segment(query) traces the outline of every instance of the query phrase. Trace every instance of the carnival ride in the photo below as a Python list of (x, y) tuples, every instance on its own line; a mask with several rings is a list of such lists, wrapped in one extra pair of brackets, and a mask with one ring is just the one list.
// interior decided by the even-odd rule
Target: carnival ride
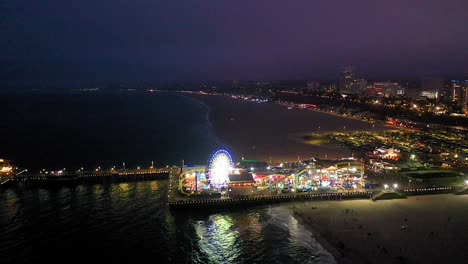
[(210, 183), (216, 187), (220, 187), (226, 185), (229, 181), (229, 174), (231, 173), (233, 166), (233, 161), (231, 156), (229, 152), (223, 149), (219, 149), (212, 154), (209, 159), (207, 171), (207, 174), (210, 180)]
[(182, 172), (179, 176), (179, 190), (182, 194), (187, 195), (191, 194), (186, 190), (189, 189), (185, 185), (186, 182), (189, 181), (195, 182), (195, 190), (198, 190), (198, 182), (199, 176), (204, 175), (206, 175), (204, 170), (202, 170), (198, 168), (199, 169), (194, 169)]
[[(233, 162), (231, 155), (227, 150), (219, 149), (211, 154), (209, 158), (207, 167), (191, 169), (182, 172), (179, 176), (179, 190), (182, 194), (187, 195), (191, 194), (186, 190), (190, 190), (193, 192), (198, 192), (202, 190), (215, 189), (219, 189), (225, 186), (229, 183), (229, 176), (232, 170)], [(187, 186), (187, 182), (193, 183)]]

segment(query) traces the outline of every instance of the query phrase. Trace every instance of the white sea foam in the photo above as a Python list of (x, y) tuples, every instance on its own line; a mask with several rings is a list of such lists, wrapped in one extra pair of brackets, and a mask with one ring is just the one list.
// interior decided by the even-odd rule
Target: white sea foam
[(299, 223), (285, 206), (284, 204), (280, 206), (271, 206), (268, 210), (268, 214), (270, 217), (268, 224), (271, 224), (289, 233), (289, 243), (297, 247), (305, 248), (314, 255), (307, 263), (337, 263), (333, 255), (326, 250), (314, 237), (313, 233), (305, 228), (306, 227)]

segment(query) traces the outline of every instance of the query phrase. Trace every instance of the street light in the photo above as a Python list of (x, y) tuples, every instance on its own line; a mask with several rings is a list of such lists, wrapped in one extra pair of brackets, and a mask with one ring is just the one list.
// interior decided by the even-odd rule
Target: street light
[(384, 188), (385, 190), (389, 187), (388, 186), (387, 184), (384, 184)]
[(394, 183), (396, 184), (393, 184), (394, 189), (397, 189), (398, 188), (398, 184)]

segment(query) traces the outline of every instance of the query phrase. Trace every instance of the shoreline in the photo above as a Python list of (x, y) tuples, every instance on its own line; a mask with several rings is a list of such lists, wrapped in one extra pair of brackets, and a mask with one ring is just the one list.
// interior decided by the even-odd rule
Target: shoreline
[[(371, 121), (367, 120), (364, 120), (356, 117), (344, 115), (340, 115), (340, 114), (323, 110), (316, 108), (301, 108), (295, 107), (295, 109), (303, 109), (305, 110), (317, 112), (332, 115), (338, 117), (347, 118), (358, 121), (360, 121), (372, 124), (381, 123), (385, 125), (385, 122), (384, 122), (380, 120)], [(271, 102), (271, 103), (283, 106), (287, 106), (289, 105), (279, 103)]]
[(312, 234), (314, 239), (329, 253), (335, 258), (337, 264), (338, 263), (352, 263), (351, 259), (345, 258), (339, 251), (333, 243), (329, 241), (324, 237), (323, 237), (321, 233), (312, 226), (307, 224), (304, 218), (299, 214), (295, 211), (296, 207), (295, 205), (290, 205), (285, 207), (289, 210), (291, 216), (301, 225)]
[(227, 149), (239, 160), (243, 157), (247, 159), (253, 159), (277, 162), (293, 161), (298, 159), (321, 158), (332, 159), (352, 156), (354, 151), (337, 145), (329, 144), (311, 144), (303, 140), (301, 136), (313, 133), (321, 133), (334, 132), (342, 130), (351, 131), (372, 129), (377, 130), (383, 130), (388, 129), (381, 124), (373, 124), (357, 119), (345, 116), (331, 115), (331, 113), (318, 111), (300, 111), (304, 109), (295, 109), (289, 110), (281, 105), (273, 103), (258, 103), (235, 99), (230, 97), (198, 94), (185, 94), (203, 102), (211, 108), (209, 118), (213, 126), (216, 135)]
[[(315, 108), (305, 108), (293, 107), (293, 109), (300, 110), (305, 110), (330, 115), (341, 118), (345, 118), (366, 123), (380, 125), (384, 127), (387, 127), (397, 129), (401, 129), (400, 127), (388, 124), (381, 120), (374, 120), (370, 121), (368, 120), (362, 119), (352, 116), (344, 115), (340, 115), (340, 114), (328, 111)], [(188, 94), (193, 98), (197, 96), (215, 96), (227, 98), (231, 98), (231, 97), (230, 96), (226, 96), (219, 94), (209, 94), (193, 93)], [(289, 105), (276, 102), (270, 101), (265, 103), (268, 103), (266, 104), (278, 105), (284, 107), (289, 107), (287, 106)], [(252, 103), (254, 103), (249, 101), (233, 98), (232, 99), (242, 102)]]
[[(291, 214), (304, 226), (313, 233), (319, 243), (337, 259), (338, 263), (425, 263), (438, 262), (459, 263), (468, 256), (465, 252), (468, 248), (464, 243), (468, 229), (464, 224), (468, 216), (466, 211), (458, 210), (459, 206), (468, 203), (468, 196), (460, 195), (433, 195), (415, 196), (402, 200), (388, 200), (375, 202), (360, 200), (334, 201), (318, 203), (314, 202), (296, 202), (287, 206)], [(428, 248), (439, 248), (439, 251), (426, 252)]]

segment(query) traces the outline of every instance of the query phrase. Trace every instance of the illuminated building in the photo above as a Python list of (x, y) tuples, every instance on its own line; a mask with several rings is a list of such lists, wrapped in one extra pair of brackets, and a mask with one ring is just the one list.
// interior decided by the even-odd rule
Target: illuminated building
[(468, 80), (465, 80), (464, 83), (464, 85), (458, 101), (462, 108), (463, 112), (468, 113)]
[(229, 175), (229, 186), (232, 187), (237, 187), (253, 186), (255, 183), (255, 181), (251, 173), (244, 172), (244, 173), (237, 174), (233, 174)]
[(13, 168), (12, 167), (9, 163), (9, 161), (8, 160), (0, 159), (0, 174), (7, 174), (11, 172)]
[(324, 85), (324, 91), (329, 92), (335, 92), (337, 88), (336, 84), (334, 83), (330, 83), (332, 84)]
[(439, 98), (439, 92), (437, 91), (421, 91), (420, 94), (421, 97), (426, 97), (431, 99), (438, 98)]
[(374, 152), (374, 155), (376, 155), (380, 158), (383, 159), (398, 160), (400, 157), (400, 150), (392, 148), (386, 149), (388, 148), (383, 147), (379, 147), (381, 148), (377, 148)]
[(457, 103), (458, 107), (459, 105), (464, 113), (468, 112), (468, 79), (463, 82), (458, 80), (452, 80), (451, 83), (451, 93), (452, 101)]
[(367, 81), (364, 79), (357, 79), (353, 81), (353, 92), (351, 93), (359, 94), (363, 93), (366, 90), (367, 86)]
[(405, 93), (405, 88), (401, 86), (398, 82), (375, 82), (373, 83), (367, 87), (367, 95), (370, 96), (376, 96), (389, 97), (393, 96), (404, 95)]
[(463, 83), (458, 80), (451, 80), (451, 93), (452, 101), (455, 102), (456, 102), (458, 97), (459, 97), (461, 90), (462, 88), (463, 90)]
[(353, 84), (354, 80), (354, 68), (351, 66), (346, 66), (340, 78), (339, 85), (339, 92), (342, 93), (351, 93), (352, 91)]
[(443, 79), (430, 77), (426, 77), (422, 79), (422, 86), (421, 84), (422, 89), (420, 93), (420, 96), (424, 96), (428, 98), (439, 98), (440, 94), (444, 88), (444, 83)]
[(339, 92), (342, 94), (358, 94), (362, 93), (366, 90), (367, 86), (367, 81), (364, 79), (357, 79), (354, 73), (354, 68), (351, 66), (347, 66), (343, 72), (340, 78), (339, 87)]

